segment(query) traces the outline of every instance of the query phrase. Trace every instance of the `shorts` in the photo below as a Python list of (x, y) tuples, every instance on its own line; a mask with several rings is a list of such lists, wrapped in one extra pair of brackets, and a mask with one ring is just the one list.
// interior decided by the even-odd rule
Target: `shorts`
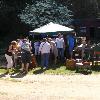
[(24, 51), (26, 50), (22, 51), (21, 56), (22, 63), (30, 63), (31, 59), (31, 55), (30, 51)]

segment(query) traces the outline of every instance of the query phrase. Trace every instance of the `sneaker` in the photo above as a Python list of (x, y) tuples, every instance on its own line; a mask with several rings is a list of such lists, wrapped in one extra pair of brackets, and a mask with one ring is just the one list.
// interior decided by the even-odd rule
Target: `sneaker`
[(21, 74), (27, 74), (29, 72), (25, 71)]
[(49, 68), (47, 67), (44, 68), (47, 70), (49, 70)]
[(10, 78), (10, 74), (9, 73), (5, 76), (8, 78)]

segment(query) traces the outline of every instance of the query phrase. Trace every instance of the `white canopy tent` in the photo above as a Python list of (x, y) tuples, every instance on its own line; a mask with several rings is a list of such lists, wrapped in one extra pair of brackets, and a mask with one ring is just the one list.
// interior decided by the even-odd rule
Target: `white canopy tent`
[(69, 28), (68, 27), (57, 24), (51, 22), (48, 24), (43, 26), (32, 31), (29, 32), (36, 33), (41, 33), (54, 32), (60, 32), (63, 31), (61, 32), (68, 31), (73, 31), (73, 29)]

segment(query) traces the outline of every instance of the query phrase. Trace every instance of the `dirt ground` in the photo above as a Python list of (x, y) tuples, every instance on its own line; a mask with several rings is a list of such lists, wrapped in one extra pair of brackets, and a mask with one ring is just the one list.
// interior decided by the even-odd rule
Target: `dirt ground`
[(60, 75), (45, 75), (42, 74), (38, 75), (27, 75), (22, 78), (8, 78), (11, 76), (6, 76), (1, 78), (0, 81), (0, 100), (100, 100), (100, 75), (93, 75), (95, 74), (87, 75), (64, 75), (66, 76)]

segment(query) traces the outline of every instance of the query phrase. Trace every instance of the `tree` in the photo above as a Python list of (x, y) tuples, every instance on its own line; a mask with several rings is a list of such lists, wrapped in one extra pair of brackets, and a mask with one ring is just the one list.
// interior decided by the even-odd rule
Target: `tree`
[(50, 22), (53, 22), (61, 24), (66, 25), (70, 24), (72, 20), (72, 11), (71, 11), (66, 7), (68, 6), (64, 6), (64, 5), (60, 3), (59, 5), (56, 1), (50, 0), (43, 0), (39, 1), (37, 0), (35, 1), (33, 0), (33, 4), (31, 5), (27, 3), (27, 5), (25, 9), (21, 12), (22, 13), (18, 15), (22, 21), (23, 22), (27, 23), (25, 24), (30, 24), (31, 26), (35, 28), (35, 27), (39, 27)]
[(10, 41), (14, 39), (15, 39), (21, 35), (19, 34), (22, 34), (28, 32), (30, 27), (24, 23), (21, 22), (19, 17), (17, 16), (20, 11), (25, 8), (26, 4), (27, 3), (31, 3), (31, 0), (0, 0), (0, 43), (3, 43), (2, 47), (3, 46), (9, 43), (8, 41)]
[(79, 18), (77, 19), (84, 18), (96, 18), (97, 17), (98, 9), (98, 3), (99, 5), (98, 1), (100, 0), (69, 0), (73, 3), (72, 4), (74, 14), (74, 18)]

